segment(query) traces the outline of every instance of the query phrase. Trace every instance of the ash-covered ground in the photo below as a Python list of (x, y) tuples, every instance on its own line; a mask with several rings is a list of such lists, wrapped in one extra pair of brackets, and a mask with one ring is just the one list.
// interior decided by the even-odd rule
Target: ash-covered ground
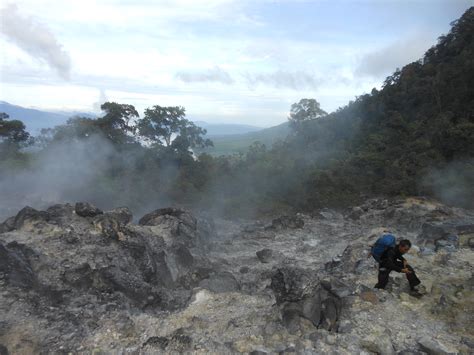
[[(239, 221), (213, 220), (174, 208), (156, 210), (144, 216), (135, 224), (129, 209), (121, 208), (104, 212), (86, 203), (53, 206), (44, 211), (25, 208), (0, 226), (0, 354), (57, 353), (132, 354), (149, 353), (217, 353), (398, 354), (470, 354), (474, 352), (474, 212), (446, 206), (430, 200), (410, 198), (397, 200), (374, 199), (346, 211), (321, 210), (309, 215), (300, 214), (259, 221)], [(387, 290), (375, 290), (377, 270), (374, 260), (368, 257), (369, 247), (387, 229), (400, 238), (408, 238), (415, 244), (407, 258), (423, 282), (426, 293), (422, 298), (410, 297), (408, 285), (402, 274), (393, 273)]]

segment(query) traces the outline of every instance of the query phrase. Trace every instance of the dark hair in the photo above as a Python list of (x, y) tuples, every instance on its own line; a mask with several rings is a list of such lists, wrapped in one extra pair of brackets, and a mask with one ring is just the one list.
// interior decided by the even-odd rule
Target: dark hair
[(410, 241), (408, 239), (404, 239), (400, 241), (399, 244), (399, 245), (403, 247), (407, 247), (411, 248), (411, 244), (412, 245)]

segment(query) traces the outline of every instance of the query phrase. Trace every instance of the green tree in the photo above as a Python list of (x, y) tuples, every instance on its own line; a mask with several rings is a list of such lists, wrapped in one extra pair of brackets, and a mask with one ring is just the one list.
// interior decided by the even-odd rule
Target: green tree
[(97, 119), (96, 123), (102, 133), (114, 143), (129, 143), (134, 141), (133, 135), (136, 131), (136, 125), (134, 121), (139, 115), (134, 106), (126, 104), (120, 104), (113, 102), (107, 102), (100, 106), (105, 113), (103, 117)]
[(205, 129), (197, 126), (192, 122), (185, 118), (185, 108), (180, 106), (172, 107), (164, 107), (156, 105), (151, 108), (146, 109), (143, 119), (140, 119), (137, 124), (139, 135), (144, 138), (150, 143), (156, 146), (162, 146), (173, 149), (180, 152), (188, 152), (190, 148), (212, 146), (212, 142), (208, 139), (204, 139), (204, 135), (207, 133)]
[(120, 145), (131, 143), (135, 143), (136, 122), (135, 121), (139, 116), (134, 106), (126, 104), (120, 104), (113, 102), (106, 102), (100, 107), (104, 112), (103, 116), (98, 118), (80, 117), (73, 117), (69, 119), (65, 125), (61, 125), (51, 129), (46, 129), (42, 130), (39, 142), (46, 146), (49, 141), (56, 141), (72, 139), (86, 139), (93, 135), (100, 135), (111, 141), (113, 144)]
[(9, 115), (2, 112), (0, 115), (0, 144), (5, 148), (13, 148), (17, 149), (26, 144), (29, 140), (30, 136), (23, 122), (19, 120), (9, 120)]
[(327, 115), (325, 111), (321, 109), (320, 104), (317, 100), (313, 99), (308, 99), (304, 98), (306, 99), (301, 99), (298, 103), (294, 103), (291, 107), (290, 115), (288, 119), (292, 128), (297, 132), (301, 131), (303, 127), (305, 122), (311, 121)]

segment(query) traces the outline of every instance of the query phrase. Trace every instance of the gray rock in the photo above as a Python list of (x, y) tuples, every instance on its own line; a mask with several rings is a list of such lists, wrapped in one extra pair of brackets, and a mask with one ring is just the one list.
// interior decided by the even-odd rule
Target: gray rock
[(349, 214), (348, 217), (353, 220), (358, 220), (364, 213), (363, 209), (360, 207), (354, 207)]
[(221, 272), (212, 275), (207, 279), (202, 280), (199, 284), (200, 287), (204, 288), (216, 293), (231, 292), (238, 291), (240, 288), (240, 284), (232, 274), (228, 272)]
[(263, 249), (261, 250), (256, 252), (256, 255), (260, 261), (260, 262), (264, 263), (268, 263), (271, 262), (273, 254), (273, 251), (270, 249)]
[(109, 211), (105, 212), (105, 214), (112, 217), (118, 221), (122, 224), (125, 225), (131, 222), (133, 218), (133, 215), (130, 210), (126, 207), (118, 207), (120, 208), (115, 208)]
[(297, 316), (305, 318), (311, 321), (314, 326), (333, 331), (337, 330), (341, 312), (342, 304), (341, 297), (350, 292), (345, 292), (339, 283), (335, 280), (327, 280), (323, 283), (318, 280), (310, 273), (301, 269), (290, 267), (276, 269), (271, 278), (271, 287), (281, 311), (285, 326), (291, 331), (295, 331), (296, 318)]
[(456, 226), (456, 230), (457, 230), (459, 234), (469, 234), (474, 233), (474, 224), (462, 224)]
[(2, 344), (0, 344), (0, 355), (9, 355), (9, 352), (7, 347)]
[(148, 225), (150, 226), (163, 224), (163, 217), (169, 216), (177, 218), (181, 222), (194, 231), (196, 229), (197, 221), (195, 217), (191, 215), (188, 211), (178, 208), (161, 208), (147, 214), (142, 217), (139, 221), (139, 225)]
[(395, 354), (395, 351), (389, 336), (385, 334), (380, 336), (372, 335), (362, 340), (361, 343), (362, 347), (374, 353), (384, 355), (391, 355)]
[(27, 206), (20, 210), (13, 220), (9, 219), (5, 222), (5, 224), (9, 230), (20, 229), (26, 226), (34, 227), (39, 229), (46, 224), (51, 220), (51, 216), (48, 212), (44, 211), (39, 211), (33, 208)]
[(446, 239), (451, 235), (456, 235), (456, 230), (453, 225), (445, 223), (433, 223), (424, 223), (422, 226), (422, 231), (417, 238), (419, 243), (422, 245), (434, 246), (438, 240)]
[(250, 352), (249, 355), (264, 355), (268, 354), (268, 352), (260, 350), (254, 350)]
[(474, 238), (470, 238), (468, 241), (468, 245), (469, 247), (474, 249)]
[(196, 247), (204, 250), (209, 248), (211, 243), (210, 242), (216, 238), (215, 228), (212, 220), (207, 218), (196, 218), (189, 212), (185, 210), (177, 208), (162, 208), (147, 214), (139, 220), (139, 224), (145, 226), (161, 226), (169, 230), (176, 242), (186, 245), (188, 247)]
[(249, 272), (250, 270), (250, 268), (246, 266), (244, 266), (240, 268), (239, 271), (241, 274), (245, 274)]
[(75, 205), (75, 210), (76, 214), (82, 217), (94, 217), (98, 215), (103, 213), (100, 209), (93, 205), (89, 203), (85, 202), (77, 202)]
[(282, 229), (296, 229), (303, 228), (304, 224), (304, 220), (301, 217), (294, 215), (290, 216), (282, 216), (273, 220), (270, 228), (279, 230)]
[(424, 337), (418, 340), (418, 344), (420, 347), (420, 349), (430, 355), (448, 355), (453, 354), (455, 353), (449, 351), (446, 347), (446, 346), (441, 343), (437, 340), (429, 337)]
[(29, 289), (35, 287), (37, 283), (36, 277), (27, 256), (29, 254), (35, 254), (32, 250), (25, 246), (16, 242), (13, 242), (6, 245), (0, 240), (0, 279), (4, 279), (8, 285)]
[(11, 217), (7, 219), (4, 222), (0, 224), (0, 233), (3, 233), (8, 232), (14, 230), (15, 226), (15, 217)]
[(420, 255), (423, 256), (429, 256), (435, 254), (434, 250), (428, 247), (420, 247)]

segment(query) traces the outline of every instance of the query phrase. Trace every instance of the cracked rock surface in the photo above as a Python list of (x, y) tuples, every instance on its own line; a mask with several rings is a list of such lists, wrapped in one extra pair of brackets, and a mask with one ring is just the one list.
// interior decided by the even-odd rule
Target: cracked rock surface
[[(474, 276), (474, 212), (445, 206), (430, 200), (410, 198), (396, 200), (374, 199), (346, 211), (321, 210), (310, 215), (278, 216), (270, 220), (247, 221), (210, 220), (175, 207), (151, 211), (134, 224), (130, 210), (124, 207), (105, 212), (85, 202), (74, 205), (55, 205), (42, 212), (26, 207), (0, 225), (0, 349), (2, 354), (55, 353), (213, 353), (402, 354), (470, 354), (474, 352)], [(401, 274), (392, 273), (387, 290), (375, 290), (377, 270), (374, 260), (367, 258), (369, 247), (387, 229), (400, 238), (408, 238), (415, 244), (407, 258), (423, 282), (426, 293), (421, 299), (410, 297), (407, 283)]]

